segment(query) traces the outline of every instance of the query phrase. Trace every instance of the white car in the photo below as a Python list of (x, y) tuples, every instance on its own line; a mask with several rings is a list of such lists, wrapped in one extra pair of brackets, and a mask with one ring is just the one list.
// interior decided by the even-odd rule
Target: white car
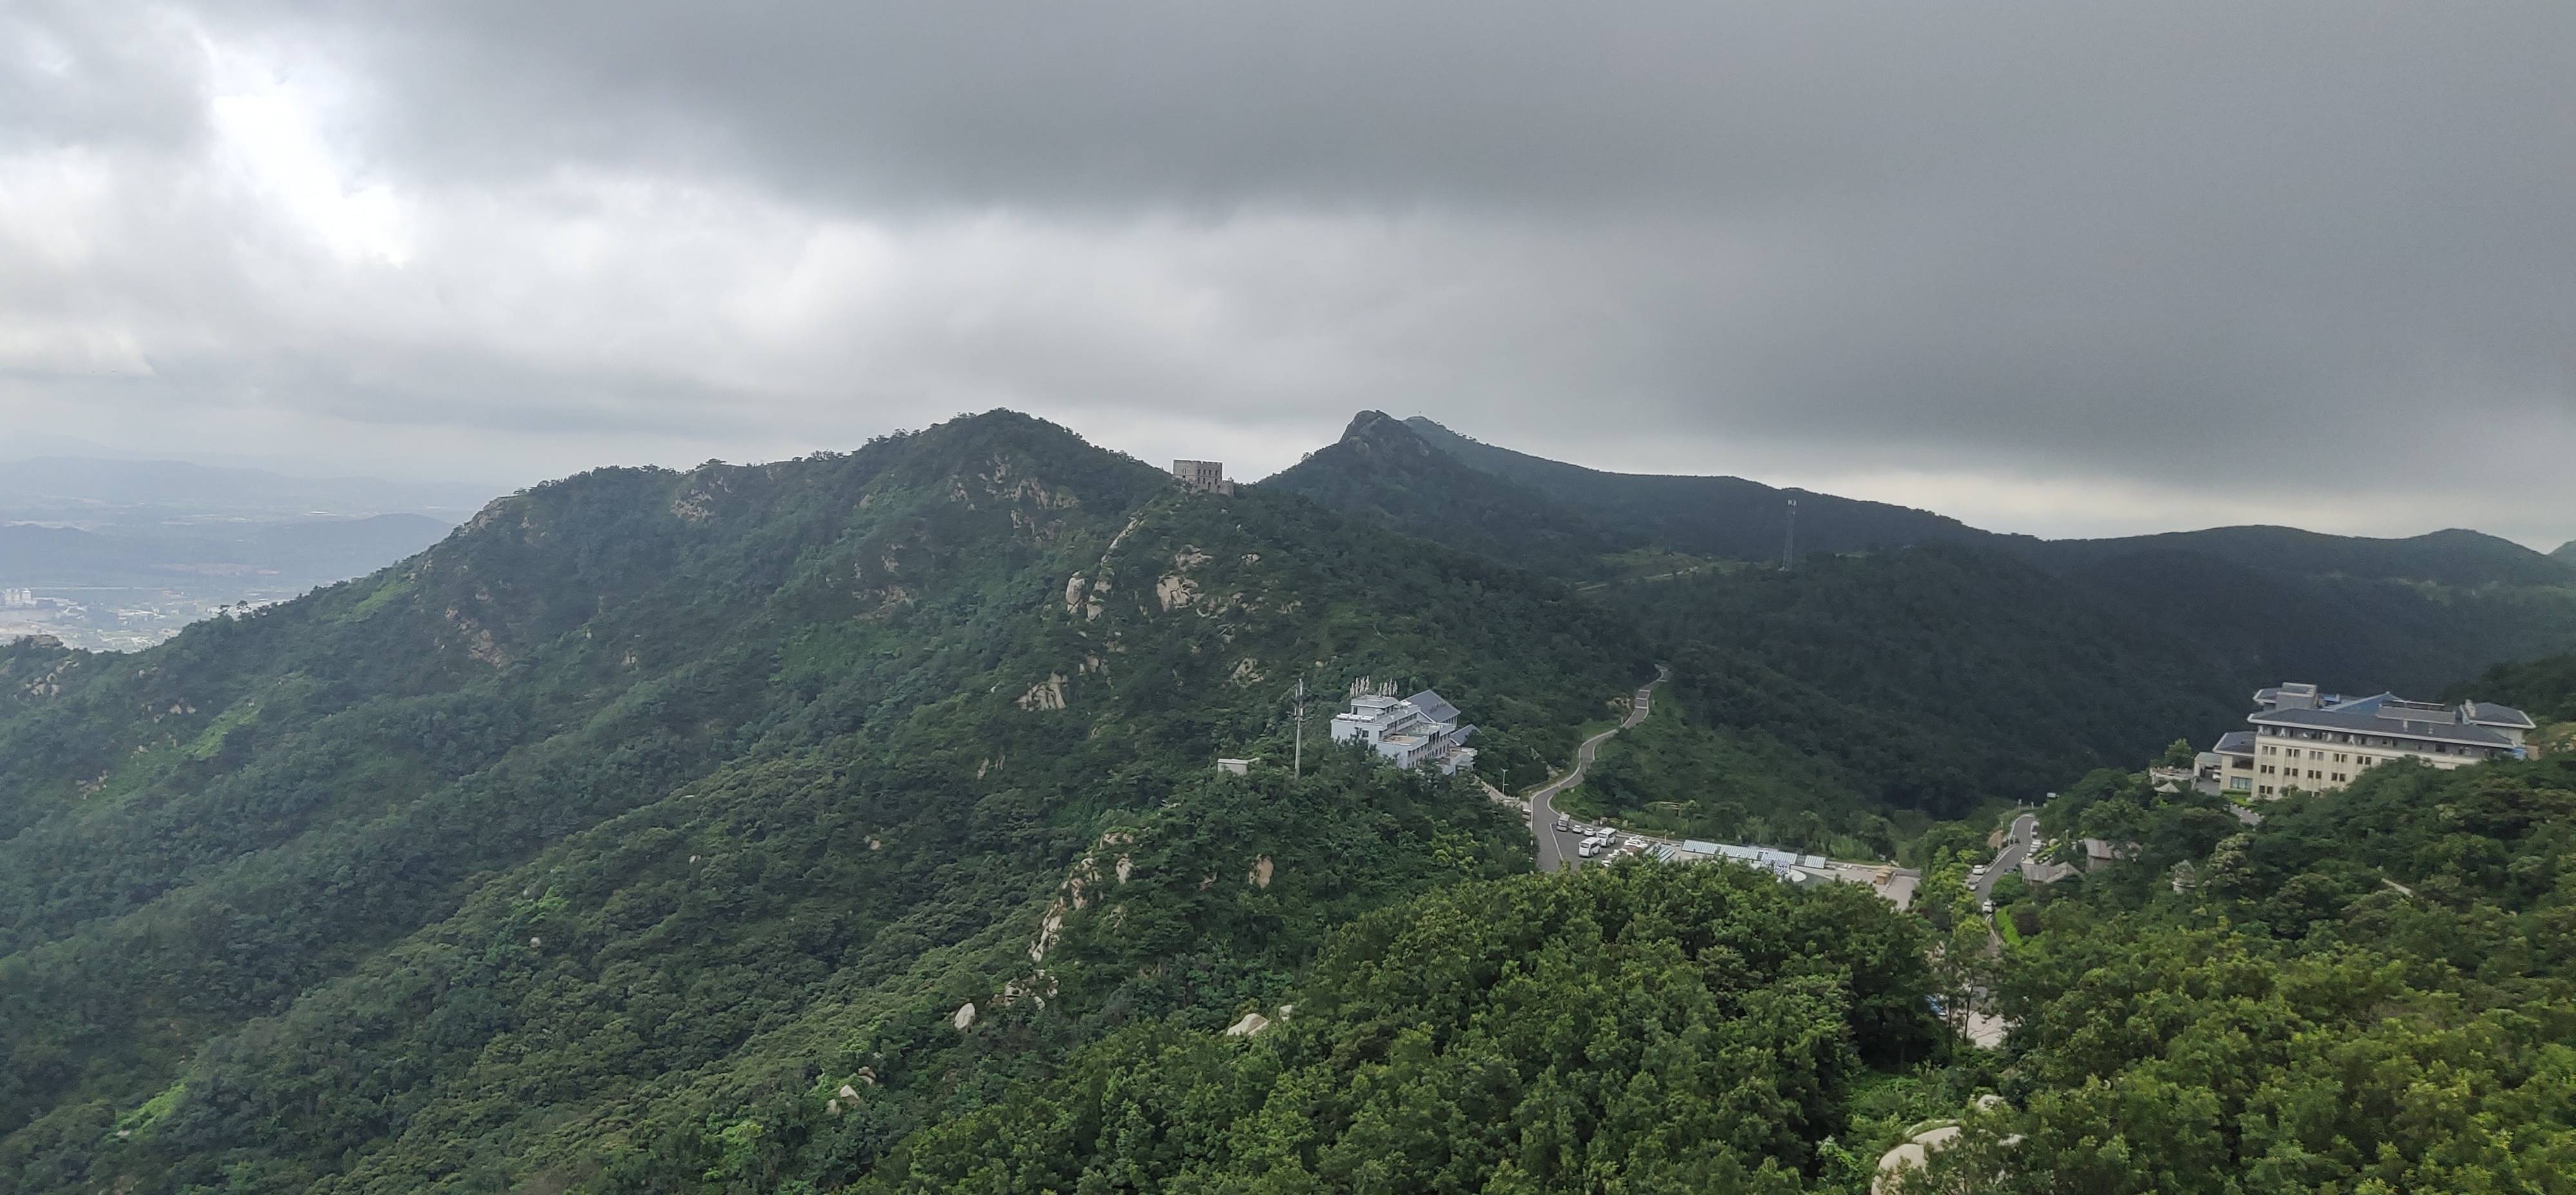
[(1639, 836), (1631, 836), (1625, 840), (1625, 846), (1633, 850), (1642, 850), (1647, 846), (1646, 840)]
[(1988, 865), (1982, 864), (1973, 866), (1971, 874), (1973, 878), (1981, 878), (1985, 876), (1989, 870)]
[(1578, 857), (1587, 859), (1594, 857), (1598, 852), (1598, 846), (1590, 840), (1586, 840), (1578, 847)]

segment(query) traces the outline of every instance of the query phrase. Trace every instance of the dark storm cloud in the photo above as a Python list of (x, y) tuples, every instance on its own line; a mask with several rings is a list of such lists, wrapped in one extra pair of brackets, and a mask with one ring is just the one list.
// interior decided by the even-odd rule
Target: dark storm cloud
[[(1697, 468), (1845, 478), (1931, 474), (2116, 482), (2143, 510), (1996, 509), (1991, 520), (2043, 528), (2207, 511), (2212, 490), (2238, 496), (2221, 518), (2402, 495), (2340, 530), (2466, 522), (2544, 540), (2575, 493), (2576, 379), (2576, 136), (2576, 6), (2332, 4), (1182, 4), (233, 3), (192, 12), (69, 6), (19, 21), (0, 96), (29, 105), (20, 140), (93, 147), (186, 145), (232, 128), (206, 116), (231, 59), (247, 56), (332, 100), (311, 136), (329, 143), (340, 179), (274, 227), (227, 218), (220, 249), (154, 259), (184, 285), (152, 291), (101, 256), (43, 282), (91, 295), (166, 378), (227, 377), (226, 401), (499, 432), (610, 429), (674, 444), (787, 445), (1004, 401), (1076, 423), (1242, 442), (1260, 469), (1365, 405), (1425, 411), (1478, 434), (1625, 465), (1704, 445)], [(115, 359), (125, 341), (85, 331), (45, 359)], [(237, 325), (204, 310), (243, 288), (257, 294)], [(2546, 474), (2500, 494), (2498, 467)], [(346, 197), (382, 186), (390, 216)], [(353, 258), (401, 264), (360, 278)]]

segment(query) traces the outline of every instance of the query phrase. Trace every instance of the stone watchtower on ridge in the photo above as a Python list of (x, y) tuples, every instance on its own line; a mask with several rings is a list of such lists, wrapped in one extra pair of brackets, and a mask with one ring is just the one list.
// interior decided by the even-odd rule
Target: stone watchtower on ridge
[(1175, 459), (1171, 468), (1172, 474), (1190, 488), (1197, 491), (1230, 494), (1234, 493), (1234, 484), (1225, 478), (1223, 462)]

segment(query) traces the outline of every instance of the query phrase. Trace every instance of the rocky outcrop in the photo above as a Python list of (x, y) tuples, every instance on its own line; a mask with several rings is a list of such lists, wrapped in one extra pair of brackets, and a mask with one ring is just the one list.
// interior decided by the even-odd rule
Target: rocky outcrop
[(1022, 710), (1061, 710), (1068, 707), (1065, 688), (1067, 678), (1060, 673), (1051, 674), (1047, 681), (1034, 685), (1017, 699), (1016, 703)]

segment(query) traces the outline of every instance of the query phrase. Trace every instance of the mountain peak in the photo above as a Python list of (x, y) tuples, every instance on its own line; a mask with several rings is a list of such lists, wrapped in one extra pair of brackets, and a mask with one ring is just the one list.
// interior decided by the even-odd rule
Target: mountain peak
[(1381, 411), (1365, 410), (1357, 413), (1346, 428), (1339, 442), (1356, 448), (1365, 453), (1375, 449), (1394, 449), (1420, 456), (1429, 456), (1434, 450), (1409, 425)]

